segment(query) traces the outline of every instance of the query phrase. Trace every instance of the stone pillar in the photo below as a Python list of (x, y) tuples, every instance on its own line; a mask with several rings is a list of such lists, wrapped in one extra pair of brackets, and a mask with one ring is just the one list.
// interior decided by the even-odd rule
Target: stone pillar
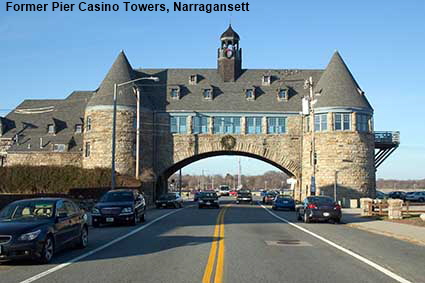
[(336, 130), (334, 128), (334, 114), (333, 112), (329, 112), (327, 115), (328, 131), (332, 131)]
[(372, 210), (373, 200), (370, 198), (360, 198), (361, 214), (361, 216), (372, 216)]
[(243, 116), (241, 118), (240, 124), (241, 122), (241, 134), (246, 134), (247, 130), (246, 125), (246, 118), (247, 117)]
[(351, 127), (352, 131), (357, 131), (357, 117), (356, 112), (352, 112), (351, 115), (351, 119), (352, 123)]
[(403, 200), (397, 199), (390, 199), (386, 202), (388, 202), (388, 215), (389, 219), (402, 219), (402, 212)]
[(213, 122), (213, 117), (208, 117), (208, 134), (213, 134), (213, 125), (214, 127)]
[(267, 122), (267, 117), (262, 117), (262, 132), (263, 134), (267, 134), (267, 125), (268, 127)]
[(189, 115), (187, 118), (187, 134), (192, 134), (194, 132), (193, 125), (193, 117), (195, 116)]

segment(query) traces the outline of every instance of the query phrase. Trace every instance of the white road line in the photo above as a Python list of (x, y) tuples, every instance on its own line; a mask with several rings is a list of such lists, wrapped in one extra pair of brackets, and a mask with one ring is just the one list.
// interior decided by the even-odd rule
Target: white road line
[(269, 209), (264, 206), (265, 205), (260, 204), (266, 211), (276, 218), (302, 231), (324, 242), (345, 253), (355, 258), (372, 267), (388, 276), (397, 281), (401, 283), (412, 283), (412, 282), (402, 277), (383, 267), (362, 256), (347, 249), (333, 242), (302, 227), (298, 225), (293, 223), (288, 220), (277, 215)]
[(164, 218), (177, 212), (183, 209), (179, 209), (170, 212), (157, 218), (146, 224), (122, 236), (95, 249), (77, 257), (72, 259), (65, 263), (60, 264), (54, 267), (36, 275), (25, 280), (19, 283), (27, 283), (35, 281), (44, 277), (52, 273), (62, 269), (74, 263), (92, 255), (102, 250), (133, 235), (145, 229)]

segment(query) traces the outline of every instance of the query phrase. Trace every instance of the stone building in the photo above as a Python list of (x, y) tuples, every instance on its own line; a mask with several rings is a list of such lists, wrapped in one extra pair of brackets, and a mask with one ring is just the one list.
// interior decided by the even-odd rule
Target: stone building
[[(317, 70), (295, 69), (242, 69), (242, 52), (239, 35), (230, 27), (221, 35), (217, 56), (217, 69), (133, 69), (124, 52), (120, 53), (98, 89), (93, 91), (75, 91), (63, 100), (25, 100), (10, 113), (0, 120), (0, 155), (2, 167), (19, 164), (42, 165), (74, 165), (86, 168), (111, 167), (113, 104), (114, 85), (145, 77), (157, 77), (160, 81), (142, 80), (117, 87), (116, 122), (116, 171), (121, 174), (136, 175), (136, 156), (139, 155), (139, 174), (150, 171), (156, 180), (153, 184), (157, 195), (165, 190), (168, 177), (182, 167), (200, 159), (220, 155), (243, 155), (259, 159), (274, 165), (297, 180), (295, 196), (301, 198), (312, 193), (321, 194), (331, 194), (337, 176), (339, 196), (375, 195), (376, 148), (386, 158), (398, 144), (390, 133), (390, 147), (383, 149), (379, 147), (374, 134), (373, 109), (338, 52), (335, 52), (326, 68)], [(136, 151), (137, 108), (140, 119), (140, 149)], [(139, 92), (140, 102), (136, 99)]]

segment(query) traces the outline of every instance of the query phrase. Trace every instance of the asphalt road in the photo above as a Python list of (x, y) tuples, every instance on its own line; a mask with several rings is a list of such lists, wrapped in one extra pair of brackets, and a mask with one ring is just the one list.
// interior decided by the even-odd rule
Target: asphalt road
[(27, 262), (0, 264), (0, 283), (17, 282), (148, 282), (156, 283), (163, 282), (212, 282), (216, 283), (259, 282), (425, 282), (425, 247), (359, 230), (340, 224), (313, 223), (305, 224), (297, 221), (294, 212), (272, 211), (259, 205), (235, 205), (229, 197), (225, 199), (221, 209), (199, 209), (188, 202), (184, 209), (173, 209), (149, 210), (146, 223), (133, 227), (106, 227), (90, 229), (90, 244), (86, 250), (67, 250), (57, 254), (52, 264), (46, 265), (38, 265)]

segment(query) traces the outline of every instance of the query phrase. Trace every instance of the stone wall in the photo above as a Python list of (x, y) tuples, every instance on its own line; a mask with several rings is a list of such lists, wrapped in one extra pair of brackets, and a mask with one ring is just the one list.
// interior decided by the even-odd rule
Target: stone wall
[(66, 165), (81, 167), (81, 162), (82, 156), (80, 152), (73, 153), (45, 152), (25, 152), (21, 153), (17, 152), (9, 152), (7, 156), (7, 166), (21, 165), (38, 166), (68, 166)]
[[(91, 116), (91, 129), (84, 132), (83, 163), (83, 168), (111, 167), (112, 155), (112, 106), (108, 108), (106, 107), (100, 109), (96, 108), (88, 109), (85, 114), (85, 121), (87, 121), (87, 117)], [(135, 171), (135, 140), (136, 135), (134, 126), (135, 114), (135, 109), (131, 108), (126, 108), (118, 106), (116, 120), (116, 146), (115, 161), (116, 171), (122, 174), (134, 175)], [(90, 143), (90, 156), (85, 157), (87, 143)]]

